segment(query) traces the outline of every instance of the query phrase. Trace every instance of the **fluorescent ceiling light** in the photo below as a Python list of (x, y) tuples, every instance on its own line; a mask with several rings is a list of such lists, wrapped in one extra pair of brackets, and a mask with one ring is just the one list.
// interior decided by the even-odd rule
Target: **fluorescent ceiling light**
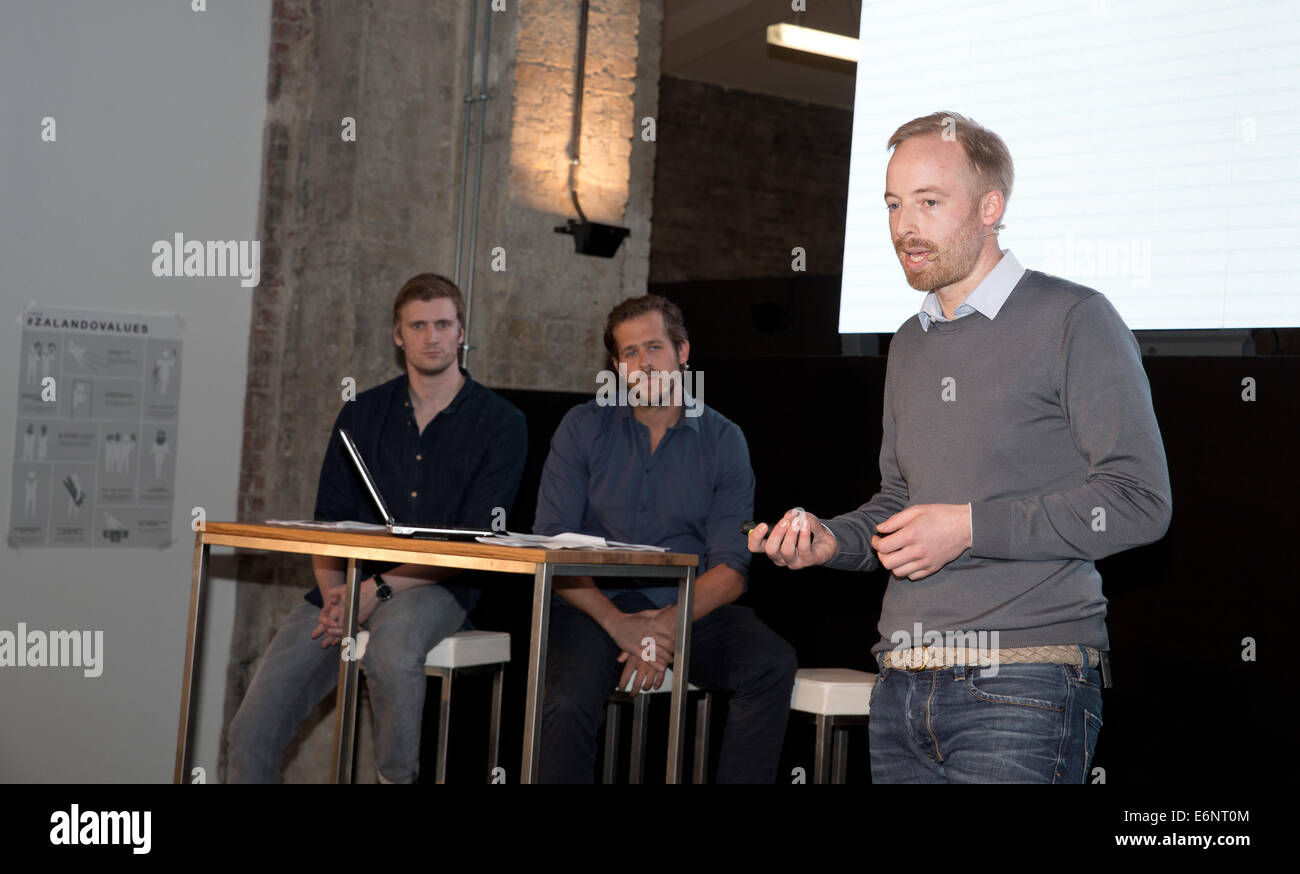
[(828, 56), (851, 62), (857, 62), (859, 55), (859, 40), (856, 38), (795, 25), (783, 23), (768, 25), (766, 40), (768, 44), (795, 50)]

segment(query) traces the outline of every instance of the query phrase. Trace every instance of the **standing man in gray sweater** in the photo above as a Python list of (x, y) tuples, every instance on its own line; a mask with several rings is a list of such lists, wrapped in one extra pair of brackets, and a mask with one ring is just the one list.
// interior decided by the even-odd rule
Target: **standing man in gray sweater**
[(890, 569), (874, 652), (880, 672), (871, 695), (870, 748), (873, 782), (1085, 782), (1101, 723), (1102, 654), (1107, 651), (1106, 602), (1094, 560), (1160, 539), (1170, 525), (1171, 497), (1166, 458), (1136, 340), (1108, 300), (1097, 291), (1024, 267), (996, 241), (1015, 173), (1002, 138), (957, 113), (941, 112), (907, 122), (890, 137), (885, 197), (891, 237), (909, 285), (926, 294), (919, 313), (899, 327), (891, 343), (885, 382), (879, 492), (859, 508), (824, 522), (800, 508), (789, 511), (773, 528), (762, 522), (749, 534), (749, 548), (793, 569), (817, 565), (856, 571)]

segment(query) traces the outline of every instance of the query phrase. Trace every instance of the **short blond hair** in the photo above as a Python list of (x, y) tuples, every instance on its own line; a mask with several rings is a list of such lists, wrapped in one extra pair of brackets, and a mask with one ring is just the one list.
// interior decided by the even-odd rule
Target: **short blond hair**
[(887, 147), (890, 151), (904, 141), (915, 136), (951, 133), (951, 137), (961, 144), (967, 158), (969, 179), (974, 186), (973, 196), (978, 198), (993, 188), (1001, 192), (1004, 200), (1009, 201), (1014, 181), (1014, 166), (1008, 147), (998, 135), (969, 118), (955, 112), (941, 111), (914, 119), (900, 126), (890, 137)]

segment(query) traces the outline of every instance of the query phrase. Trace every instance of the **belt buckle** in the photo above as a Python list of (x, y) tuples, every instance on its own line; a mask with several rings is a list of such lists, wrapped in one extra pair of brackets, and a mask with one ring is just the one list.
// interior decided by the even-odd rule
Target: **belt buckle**
[[(926, 646), (909, 647), (904, 650), (891, 650), (887, 652), (884, 659), (887, 666), (897, 670), (904, 670), (910, 673), (915, 673), (926, 669), (931, 662), (930, 647)], [(918, 653), (920, 661), (917, 663)]]

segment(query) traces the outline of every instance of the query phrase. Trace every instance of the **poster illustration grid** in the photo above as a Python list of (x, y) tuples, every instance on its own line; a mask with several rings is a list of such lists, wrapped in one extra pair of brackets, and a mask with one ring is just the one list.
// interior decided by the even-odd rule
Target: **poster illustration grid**
[(115, 312), (43, 307), (30, 302), (23, 310), (18, 374), (20, 383), (13, 471), (9, 542), (13, 547), (158, 548), (170, 544), (174, 497), (183, 324), (175, 314)]

